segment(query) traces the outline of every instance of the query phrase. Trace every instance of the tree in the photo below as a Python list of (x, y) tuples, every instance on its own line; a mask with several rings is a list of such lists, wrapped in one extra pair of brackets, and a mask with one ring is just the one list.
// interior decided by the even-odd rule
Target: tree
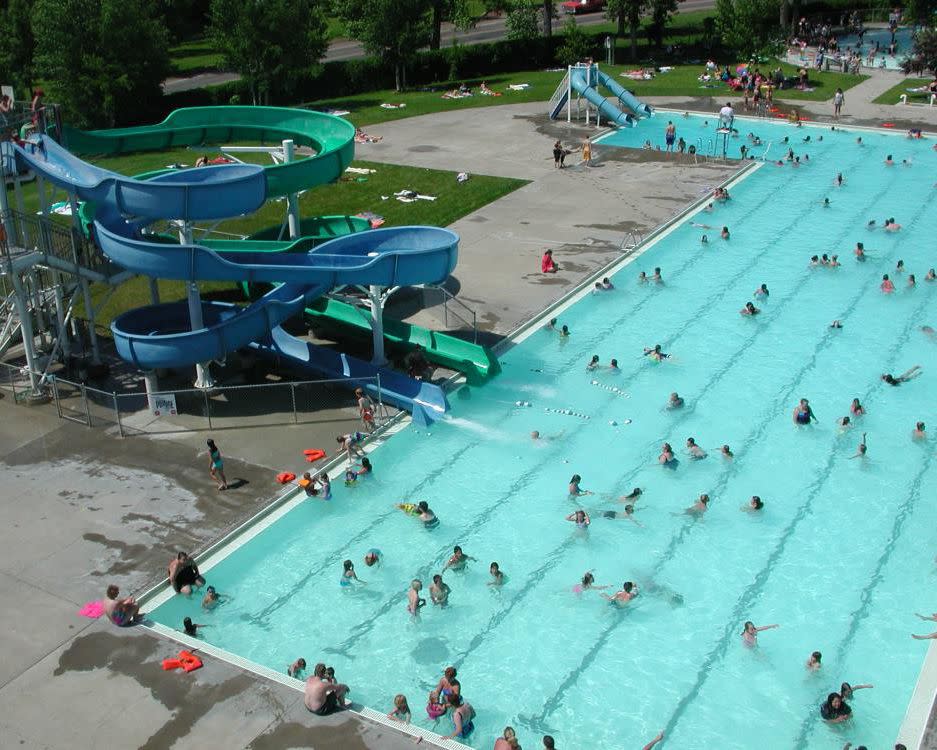
[(156, 4), (163, 19), (172, 41), (177, 42), (204, 35), (210, 20), (210, 0), (153, 0)]
[(906, 16), (911, 19), (924, 26), (933, 26), (935, 13), (937, 13), (937, 0), (908, 0), (906, 4)]
[(439, 50), (441, 45), (441, 26), (443, 21), (449, 21), (458, 29), (463, 31), (474, 26), (476, 19), (472, 12), (477, 10), (477, 5), (469, 0), (430, 0), (431, 20), (431, 33), (429, 45), (430, 49)]
[(555, 9), (554, 0), (543, 0), (543, 25), (544, 35), (548, 38), (552, 36), (552, 22), (555, 15)]
[(327, 48), (326, 27), (322, 9), (318, 0), (211, 0), (210, 37), (215, 47), (223, 54), (225, 66), (239, 73), (250, 89), (253, 103), (269, 103), (271, 94), (289, 92), (296, 80), (315, 66)]
[(0, 40), (0, 74), (4, 82), (12, 83), (22, 97), (31, 92), (34, 78), (35, 39), (32, 29), (32, 3), (28, 0), (9, 0), (0, 17), (0, 26), (3, 30)]
[(651, 20), (648, 31), (649, 38), (652, 40), (657, 48), (662, 48), (664, 33), (673, 15), (677, 10), (678, 4), (678, 0), (651, 0)]
[(717, 23), (722, 41), (726, 47), (735, 51), (741, 56), (747, 58), (763, 52), (779, 34), (777, 22), (777, 0), (716, 0)]
[(606, 6), (607, 17), (618, 21), (618, 36), (624, 36), (626, 24), (629, 28), (630, 46), (630, 55), (632, 60), (637, 60), (637, 37), (642, 15), (646, 8), (649, 0), (609, 0)]
[(582, 60), (589, 55), (592, 45), (592, 41), (575, 21), (573, 17), (569, 17), (565, 24), (563, 42), (556, 52), (557, 61), (565, 65), (573, 64)]
[(161, 83), (170, 70), (167, 33), (149, 0), (36, 0), (32, 7), (33, 29), (36, 46), (36, 74), (48, 82), (48, 99), (62, 103), (67, 117), (78, 127), (113, 126), (133, 121), (142, 115), (153, 116), (145, 108), (161, 101)]
[(926, 28), (920, 30), (913, 35), (913, 45), (911, 54), (903, 64), (906, 72), (922, 72), (928, 69), (937, 76), (937, 29), (931, 28)]
[(430, 40), (431, 32), (426, 0), (342, 0), (338, 9), (352, 36), (360, 41), (368, 53), (382, 58), (394, 66), (396, 89), (401, 91), (406, 85), (406, 66), (412, 60), (418, 49), (427, 45)]
[(534, 0), (514, 0), (508, 10), (506, 21), (506, 35), (508, 40), (530, 40), (540, 36), (539, 17), (540, 13)]

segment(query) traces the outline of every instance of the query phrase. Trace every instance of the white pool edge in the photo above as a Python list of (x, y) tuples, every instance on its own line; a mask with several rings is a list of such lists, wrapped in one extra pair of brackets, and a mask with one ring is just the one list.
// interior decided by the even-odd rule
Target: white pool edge
[(924, 742), (932, 709), (937, 698), (937, 641), (931, 640), (922, 665), (915, 687), (908, 705), (904, 719), (899, 730), (896, 742), (904, 743), (908, 748), (924, 750)]
[[(178, 643), (193, 652), (197, 652), (229, 663), (236, 667), (277, 683), (303, 695), (305, 682), (251, 661), (201, 640), (157, 623), (142, 626), (158, 635)], [(429, 730), (389, 719), (386, 715), (365, 706), (351, 704), (343, 713), (349, 713), (415, 738), (419, 738), (430, 745), (448, 750), (472, 750), (467, 745), (445, 738)]]

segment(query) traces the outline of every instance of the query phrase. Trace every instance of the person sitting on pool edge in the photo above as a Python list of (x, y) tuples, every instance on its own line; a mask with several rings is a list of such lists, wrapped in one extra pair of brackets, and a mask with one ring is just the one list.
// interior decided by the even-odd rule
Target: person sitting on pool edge
[(134, 624), (143, 616), (139, 611), (139, 607), (133, 596), (118, 599), (120, 591), (116, 585), (110, 584), (106, 590), (106, 598), (104, 602), (104, 613), (110, 622), (120, 627), (125, 627)]
[(193, 587), (198, 588), (205, 585), (205, 579), (200, 575), (197, 565), (185, 552), (178, 552), (176, 558), (169, 563), (168, 574), (169, 581), (176, 592), (188, 595), (192, 593)]
[(334, 684), (326, 680), (326, 665), (322, 663), (317, 663), (312, 675), (307, 679), (304, 694), (304, 704), (309, 711), (320, 716), (325, 716), (345, 708), (344, 697), (351, 690), (348, 686), (340, 683)]

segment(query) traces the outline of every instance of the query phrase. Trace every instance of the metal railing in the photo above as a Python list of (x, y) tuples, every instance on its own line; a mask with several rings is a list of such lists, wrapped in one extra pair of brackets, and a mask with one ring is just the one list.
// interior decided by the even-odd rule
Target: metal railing
[(552, 115), (561, 100), (568, 92), (569, 83), (568, 78), (569, 73), (567, 71), (551, 98), (549, 104), (548, 114)]
[[(640, 245), (643, 240), (643, 235), (637, 230), (632, 229), (626, 231), (619, 246), (619, 252), (626, 252), (631, 251)], [(631, 244), (626, 244), (629, 239), (631, 240)]]
[[(450, 330), (450, 317), (461, 325), (469, 329), (472, 333), (473, 344), (478, 342), (477, 312), (442, 286), (426, 285), (421, 287), (423, 298), (423, 307), (430, 307), (441, 305), (443, 309), (444, 324), (446, 328)], [(441, 297), (441, 302), (427, 304), (426, 295), (427, 291), (431, 293), (438, 292)], [(460, 308), (462, 312), (458, 312)]]
[[(115, 428), (121, 437), (138, 434), (181, 432), (315, 423), (326, 409), (350, 409), (348, 383), (360, 385), (376, 396), (374, 420), (377, 428), (390, 420), (397, 412), (385, 405), (379, 376), (356, 379), (327, 379), (246, 385), (221, 386), (208, 390), (190, 388), (152, 392), (116, 393), (54, 375), (47, 375), (40, 383), (41, 392), (54, 403), (57, 414), (60, 418), (93, 428)], [(11, 392), (16, 403), (34, 401), (37, 394), (32, 388), (28, 369), (0, 362), (0, 390)]]

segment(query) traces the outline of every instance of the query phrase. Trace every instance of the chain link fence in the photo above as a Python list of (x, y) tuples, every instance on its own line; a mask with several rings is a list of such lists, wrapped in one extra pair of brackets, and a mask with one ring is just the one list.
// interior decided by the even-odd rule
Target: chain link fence
[(384, 404), (379, 377), (355, 379), (332, 379), (225, 386), (208, 389), (180, 389), (148, 393), (143, 392), (123, 393), (109, 392), (54, 375), (47, 376), (42, 382), (40, 395), (32, 390), (28, 369), (0, 362), (0, 390), (11, 393), (17, 403), (36, 400), (41, 395), (52, 401), (60, 418), (95, 428), (115, 428), (122, 435), (210, 430), (230, 428), (261, 427), (334, 421), (335, 411), (349, 409), (349, 386), (364, 388), (375, 404), (375, 425), (379, 427), (395, 415), (397, 411)]

